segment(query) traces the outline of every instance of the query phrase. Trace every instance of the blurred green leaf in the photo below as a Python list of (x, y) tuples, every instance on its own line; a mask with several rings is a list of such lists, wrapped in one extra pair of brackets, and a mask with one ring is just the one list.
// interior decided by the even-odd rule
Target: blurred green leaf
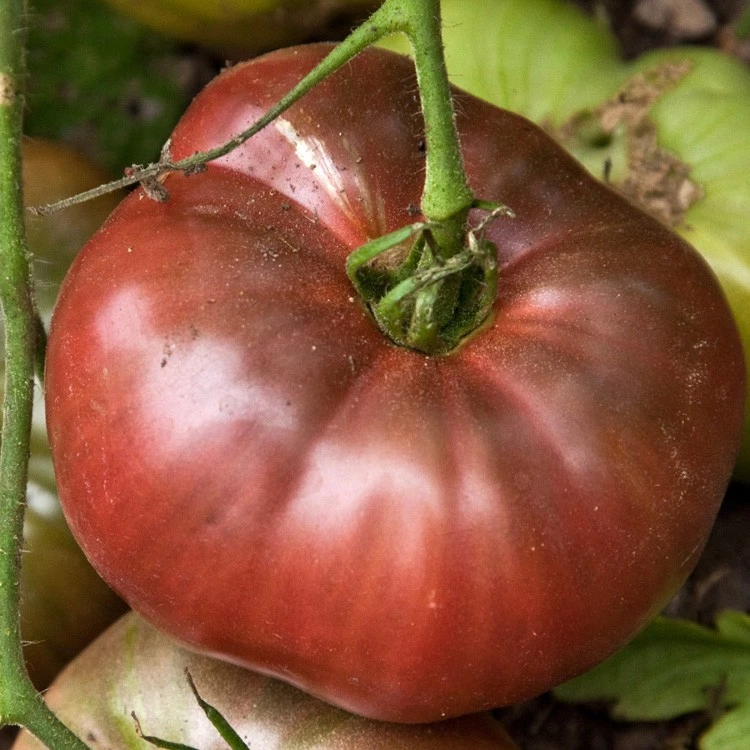
[(605, 662), (554, 691), (557, 698), (569, 702), (607, 702), (613, 717), (631, 721), (668, 720), (688, 713), (700, 711), (719, 717), (702, 736), (699, 745), (702, 750), (747, 750), (750, 736), (750, 616), (741, 612), (727, 611), (718, 615), (715, 630), (687, 621), (658, 617), (629, 644)]
[(28, 63), (30, 79), (25, 127), (27, 134), (66, 141), (78, 147), (111, 172), (120, 172), (126, 165), (155, 160), (171, 131), (199, 84), (191, 59), (176, 45), (119, 16), (97, 0), (31, 0)]

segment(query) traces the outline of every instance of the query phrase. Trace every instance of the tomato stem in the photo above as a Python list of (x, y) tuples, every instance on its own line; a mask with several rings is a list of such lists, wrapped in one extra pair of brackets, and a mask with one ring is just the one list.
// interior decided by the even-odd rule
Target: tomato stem
[(140, 182), (150, 184), (159, 176), (172, 171), (195, 172), (208, 162), (227, 154), (256, 134), (317, 85), (365, 49), (391, 33), (404, 32), (413, 46), (422, 107), (425, 121), (426, 175), (421, 208), (425, 217), (453, 224), (448, 230), (451, 245), (456, 239), (459, 225), (463, 229), (466, 213), (473, 199), (467, 183), (457, 131), (442, 47), (439, 0), (386, 0), (372, 16), (356, 29), (272, 108), (248, 128), (220, 146), (205, 152), (199, 152), (180, 160), (172, 161), (166, 148), (159, 161), (145, 166), (134, 165), (123, 178), (55, 203), (29, 209), (38, 214), (48, 214)]
[(735, 32), (738, 38), (742, 39), (746, 39), (750, 38), (750, 5), (741, 14), (735, 24)]
[(20, 544), (22, 539), (32, 413), (37, 328), (23, 218), (23, 200), (21, 188), (21, 145), (23, 96), (21, 83), (24, 79), (25, 0), (5, 0), (0, 6), (0, 269), (0, 299), (4, 322), (6, 359), (0, 463), (0, 725), (16, 724), (28, 727), (48, 745), (60, 750), (79, 750), (86, 747), (48, 708), (33, 686), (26, 671), (22, 654), (19, 609)]
[[(326, 56), (289, 93), (247, 129), (216, 148), (173, 162), (166, 147), (159, 162), (144, 168), (132, 168), (125, 179), (109, 184), (108, 189), (141, 182), (147, 195), (159, 200), (167, 199), (166, 191), (158, 182), (156, 177), (169, 171), (196, 172), (208, 162), (229, 153), (255, 135), (318, 84), (372, 44), (387, 35), (398, 32), (406, 34), (412, 47), (424, 122), (425, 180), (420, 206), (430, 230), (420, 231), (408, 260), (388, 278), (371, 274), (359, 261), (348, 266), (349, 276), (385, 334), (398, 344), (431, 354), (446, 354), (481, 325), (489, 312), (486, 290), (494, 290), (497, 276), (494, 245), (475, 239), (471, 250), (466, 249), (471, 234), (468, 222), (470, 209), (477, 205), (466, 176), (443, 51), (439, 0), (386, 0), (375, 13)], [(36, 211), (44, 213), (102, 194), (98, 189)], [(364, 255), (374, 252), (368, 242)], [(355, 251), (355, 258), (362, 259), (362, 252)], [(374, 281), (379, 293), (368, 283)]]
[[(452, 96), (443, 51), (439, 0), (387, 0), (370, 20), (406, 34), (412, 47), (423, 116), (426, 164), (421, 207), (426, 223), (405, 229), (410, 234), (416, 228), (417, 234), (405, 261), (396, 269), (373, 269), (364, 262), (397, 243), (401, 233), (390, 234), (394, 242), (381, 238), (382, 249), (376, 249), (377, 240), (352, 254), (347, 265), (348, 274), (382, 331), (397, 344), (429, 354), (447, 354), (484, 323), (494, 302), (497, 281), (496, 248), (471, 231), (468, 225), (470, 208), (479, 206), (468, 184), (455, 118)], [(504, 207), (491, 207), (493, 218), (500, 213), (511, 213)]]
[[(431, 221), (448, 221), (458, 217), (463, 231), (466, 215), (474, 197), (468, 185), (456, 126), (451, 91), (443, 51), (439, 0), (392, 0), (394, 11), (404, 13), (404, 20), (399, 29), (407, 35), (412, 46), (425, 125), (426, 165), (425, 183), (421, 206), (423, 214)], [(382, 8), (389, 8), (387, 2)]]

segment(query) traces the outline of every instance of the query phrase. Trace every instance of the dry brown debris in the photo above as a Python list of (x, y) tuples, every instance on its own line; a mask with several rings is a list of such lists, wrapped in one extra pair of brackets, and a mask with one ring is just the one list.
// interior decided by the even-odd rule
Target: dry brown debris
[(594, 111), (572, 119), (552, 133), (563, 145), (576, 138), (584, 119), (590, 123), (592, 118), (604, 134), (610, 136), (623, 127), (627, 145), (627, 169), (624, 177), (611, 183), (625, 196), (670, 227), (676, 227), (682, 223), (686, 212), (694, 202), (702, 197), (702, 188), (690, 179), (690, 166), (680, 161), (676, 156), (660, 146), (655, 126), (649, 115), (652, 106), (690, 71), (691, 63), (686, 60), (664, 63), (651, 70), (636, 75), (611, 99), (605, 102)]

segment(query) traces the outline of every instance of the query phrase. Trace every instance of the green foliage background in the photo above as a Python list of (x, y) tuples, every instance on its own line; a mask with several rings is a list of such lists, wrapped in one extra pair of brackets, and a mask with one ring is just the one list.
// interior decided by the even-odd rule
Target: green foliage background
[(28, 135), (65, 141), (77, 147), (113, 174), (119, 174), (125, 166), (155, 160), (173, 127), (195, 92), (212, 76), (214, 71), (190, 50), (157, 36), (134, 23), (117, 15), (98, 0), (30, 0), (28, 61), (29, 77), (25, 131)]

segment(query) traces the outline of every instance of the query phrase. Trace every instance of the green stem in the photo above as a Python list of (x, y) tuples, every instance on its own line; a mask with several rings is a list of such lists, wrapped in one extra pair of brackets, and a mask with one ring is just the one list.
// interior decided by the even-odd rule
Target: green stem
[(426, 218), (404, 262), (396, 269), (367, 265), (369, 260), (398, 242), (402, 232), (396, 231), (355, 251), (348, 260), (347, 272), (381, 329), (394, 343), (432, 355), (449, 354), (484, 324), (494, 304), (497, 277), (496, 248), (468, 227), (470, 208), (491, 210), (493, 219), (501, 213), (512, 215), (507, 209), (477, 201), (468, 184), (455, 118), (452, 96), (443, 53), (439, 0), (387, 0), (382, 9), (392, 20), (391, 27), (406, 34), (412, 46), (425, 129), (426, 164), (421, 209)]
[(150, 165), (131, 169), (125, 177), (48, 206), (37, 207), (34, 212), (40, 214), (51, 213), (139, 182), (146, 182), (170, 171), (195, 172), (208, 162), (225, 155), (259, 132), (319, 83), (344, 65), (366, 48), (388, 34), (400, 32), (407, 34), (413, 46), (422, 107), (425, 121), (426, 175), (421, 208), (426, 217), (444, 221), (457, 217), (448, 242), (438, 241), (442, 245), (452, 244), (456, 238), (456, 226), (464, 219), (473, 198), (467, 183), (456, 127), (449, 83), (442, 48), (439, 0), (387, 0), (373, 15), (331, 51), (328, 56), (273, 107), (247, 129), (220, 146), (205, 152), (198, 152), (177, 162), (166, 157)]
[(426, 164), (421, 209), (427, 220), (405, 261), (399, 268), (382, 270), (364, 266), (367, 258), (381, 252), (380, 246), (389, 247), (401, 234), (397, 231), (354, 252), (347, 263), (347, 270), (355, 286), (368, 305), (379, 326), (395, 343), (430, 354), (448, 354), (481, 326), (491, 309), (484, 291), (491, 288), (494, 302), (496, 248), (488, 242), (474, 241), (478, 251), (466, 252), (469, 211), (477, 202), (468, 184), (455, 118), (452, 96), (443, 53), (439, 0), (387, 0), (380, 10), (390, 30), (406, 33), (412, 46), (425, 129)]
[(463, 221), (474, 198), (467, 181), (455, 120), (452, 97), (443, 51), (439, 0), (398, 0), (398, 7), (405, 15), (405, 21), (400, 29), (408, 35), (412, 46), (425, 125), (426, 165), (425, 182), (421, 205), (422, 211), (429, 221), (442, 222), (458, 217)]
[(52, 714), (34, 688), (26, 672), (22, 654), (19, 609), (20, 546), (22, 539), (32, 411), (36, 325), (24, 228), (21, 186), (21, 141), (23, 98), (21, 91), (24, 74), (24, 34), (25, 0), (3, 0), (0, 4), (0, 269), (0, 299), (5, 327), (5, 345), (6, 359), (0, 463), (0, 724), (22, 724), (58, 750), (78, 750), (87, 747)]

